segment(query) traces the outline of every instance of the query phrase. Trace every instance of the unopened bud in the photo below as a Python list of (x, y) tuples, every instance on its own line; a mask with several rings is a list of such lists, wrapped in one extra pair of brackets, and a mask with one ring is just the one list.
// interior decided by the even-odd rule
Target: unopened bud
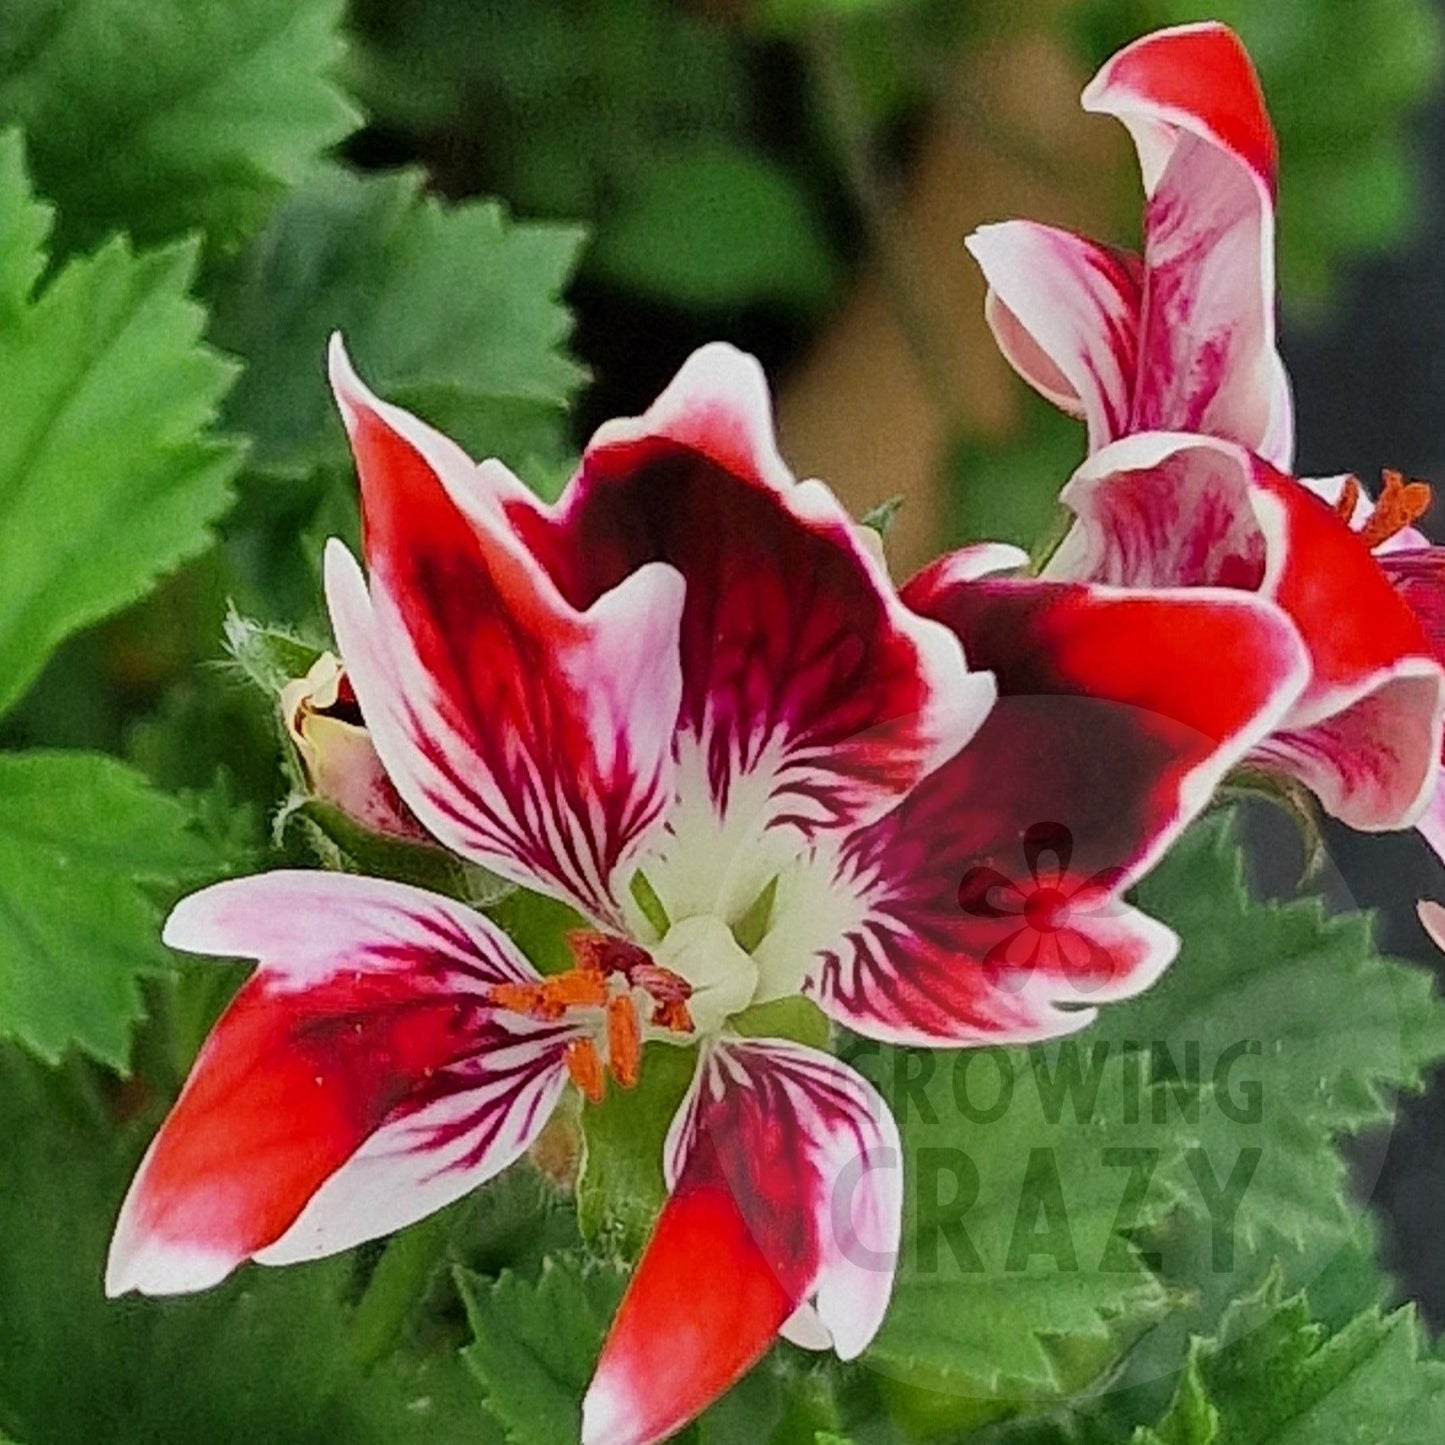
[(308, 790), (323, 801), (331, 803), (357, 823), (377, 833), (413, 841), (427, 841), (429, 836), (398, 794), (376, 752), (341, 661), (331, 652), (322, 652), (304, 678), (294, 679), (281, 688), (280, 703), (284, 723), (298, 755)]

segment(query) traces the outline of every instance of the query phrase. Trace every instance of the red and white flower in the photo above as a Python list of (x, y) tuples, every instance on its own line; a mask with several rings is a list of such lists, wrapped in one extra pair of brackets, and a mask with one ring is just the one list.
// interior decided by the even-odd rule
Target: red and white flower
[(1213, 23), (1181, 26), (1143, 37), (1110, 60), (1083, 93), (1084, 108), (1119, 117), (1136, 141), (1146, 197), (1143, 257), (1130, 256), (1062, 231), (1021, 221), (983, 228), (968, 243), (990, 282), (987, 313), (1005, 357), (1043, 395), (1086, 420), (1091, 455), (1061, 494), (1078, 521), (1044, 574), (1135, 587), (1211, 586), (1241, 589), (1275, 601), (1291, 616), (1311, 657), (1311, 681), (1275, 734), (1253, 751), (1251, 764), (1304, 782), (1333, 815), (1361, 829), (1400, 828), (1427, 817), (1427, 837), (1445, 842), (1445, 798), (1438, 800), (1445, 681), (1438, 660), (1445, 601), (1436, 581), (1444, 569), (1429, 550), (1406, 563), (1376, 549), (1418, 516), (1429, 496), (1397, 488), (1373, 522), (1356, 488), (1339, 512), (1332, 508), (1345, 481), (1302, 482), (1286, 474), (1294, 444), (1289, 385), (1275, 345), (1273, 251), (1276, 145), (1257, 79), (1243, 46), (1227, 28)]
[(985, 311), (1000, 347), (1020, 375), (1051, 401), (1086, 421), (1091, 451), (1132, 433), (1156, 429), (1198, 432), (1235, 441), (1285, 469), (1293, 457), (1293, 422), (1289, 383), (1275, 344), (1274, 226), (1277, 149), (1258, 79), (1238, 37), (1217, 22), (1163, 29), (1132, 43), (1106, 63), (1081, 96), (1085, 110), (1118, 117), (1136, 143), (1146, 198), (1143, 256), (1135, 256), (1063, 230), (1022, 220), (981, 227), (966, 242), (990, 285)]
[[(721, 1394), (780, 1336), (851, 1359), (867, 1345), (886, 1312), (901, 1222), (899, 1135), (886, 1104), (868, 1082), (825, 1052), (732, 1027), (751, 1006), (801, 993), (862, 1035), (939, 1046), (1042, 1038), (1082, 1027), (1099, 1003), (1145, 988), (1176, 952), (1172, 933), (1121, 898), (1205, 802), (1223, 773), (1280, 723), (1308, 674), (1294, 630), (1273, 603), (1233, 591), (1126, 592), (1104, 586), (1017, 580), (1013, 548), (976, 547), (940, 561), (900, 590), (827, 488), (792, 478), (776, 450), (766, 387), (756, 363), (723, 345), (701, 349), (645, 416), (602, 427), (560, 503), (544, 507), (496, 461), (476, 465), (446, 438), (366, 391), (337, 345), (332, 376), (360, 471), (368, 576), (338, 542), (327, 554), (328, 597), (339, 645), (376, 750), (401, 797), (427, 831), (460, 854), (579, 910), (575, 970), (543, 978), (480, 913), (404, 886), (352, 877), (284, 872), (220, 884), (181, 903), (166, 928), (174, 947), (259, 962), (211, 1037), (126, 1198), (112, 1248), (107, 1288), (158, 1294), (206, 1287), (250, 1257), (271, 1264), (312, 1257), (397, 1229), (499, 1172), (535, 1138), (569, 1079), (589, 1098), (635, 1081), (648, 1043), (696, 1048), (696, 1074), (665, 1145), (669, 1194), (607, 1340), (583, 1410), (583, 1440), (623, 1445), (661, 1440)], [(1060, 945), (1031, 960), (996, 947), (1015, 923), (961, 910), (959, 884), (972, 867), (1008, 862), (1039, 819), (1057, 820), (1073, 840), (1049, 923)]]

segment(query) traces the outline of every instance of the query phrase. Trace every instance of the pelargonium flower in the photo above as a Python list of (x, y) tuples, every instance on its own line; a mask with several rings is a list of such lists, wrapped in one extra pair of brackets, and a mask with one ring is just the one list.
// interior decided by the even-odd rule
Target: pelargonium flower
[[(1278, 730), (1252, 754), (1252, 765), (1305, 783), (1333, 815), (1360, 829), (1399, 828), (1418, 821), (1439, 790), (1445, 683), (1441, 670), (1442, 567), (1429, 551), (1406, 563), (1374, 550), (1410, 524), (1429, 500), (1424, 488), (1391, 491), (1388, 507), (1368, 522), (1356, 488), (1338, 515), (1319, 498), (1338, 499), (1345, 480), (1301, 482), (1286, 473), (1295, 446), (1289, 384), (1275, 344), (1273, 246), (1276, 145), (1257, 79), (1243, 46), (1227, 28), (1213, 23), (1177, 27), (1143, 37), (1110, 60), (1083, 93), (1084, 108), (1119, 117), (1136, 143), (1147, 198), (1142, 259), (1051, 228), (1018, 221), (984, 228), (968, 242), (989, 280), (988, 315), (1004, 355), (1039, 392), (1086, 421), (1090, 456), (1061, 494), (1078, 521), (1044, 573), (1132, 587), (1207, 586), (1243, 589), (1279, 603), (1293, 620), (1311, 657), (1312, 680)], [(1432, 841), (1445, 839), (1444, 797), (1431, 807)]]
[[(1174, 957), (1177, 939), (1121, 896), (1208, 800), (1221, 775), (1280, 720), (1306, 680), (1294, 630), (1274, 605), (1241, 593), (1137, 593), (1000, 576), (1021, 559), (1013, 548), (975, 547), (940, 560), (901, 590), (823, 484), (795, 481), (779, 457), (760, 368), (727, 346), (701, 349), (644, 417), (603, 426), (558, 505), (542, 506), (499, 462), (473, 463), (450, 440), (366, 391), (337, 344), (331, 372), (360, 473), (368, 577), (339, 542), (327, 551), (327, 595), (340, 649), (378, 756), (427, 832), (463, 856), (577, 909), (576, 968), (543, 978), (497, 925), (465, 906), (395, 882), (289, 871), (221, 883), (180, 903), (165, 928), (173, 947), (259, 964), (213, 1032), (130, 1188), (112, 1243), (107, 1289), (162, 1294), (211, 1286), (247, 1258), (278, 1265), (335, 1251), (404, 1226), (496, 1175), (535, 1139), (570, 1080), (587, 1099), (635, 1082), (651, 1048), (694, 1048), (696, 1072), (665, 1144), (668, 1197), (632, 1277), (583, 1407), (582, 1438), (614, 1445), (661, 1440), (724, 1391), (780, 1336), (851, 1359), (867, 1346), (887, 1309), (901, 1220), (899, 1131), (870, 1083), (822, 1049), (744, 1032), (755, 1005), (802, 994), (861, 1035), (940, 1047), (1052, 1037), (1087, 1024), (1097, 1004), (1143, 989)], [(1022, 966), (990, 955), (1013, 923), (961, 911), (957, 887), (970, 867), (1012, 857), (1030, 823), (1058, 818), (1074, 838), (1069, 876), (1109, 876), (1109, 904), (1052, 920), (1081, 943)]]
[(1142, 257), (1057, 228), (1020, 220), (981, 227), (966, 242), (989, 282), (986, 314), (1000, 348), (1019, 374), (1049, 400), (1085, 421), (1091, 451), (1132, 433), (1156, 429), (1198, 432), (1238, 442), (1282, 469), (1290, 466), (1294, 444), (1291, 393), (1275, 339), (1274, 243), (1277, 147), (1257, 76), (1242, 44), (1226, 26), (1209, 22), (1162, 29), (1130, 44), (1105, 64), (1081, 95), (1084, 110), (1118, 117), (1135, 141), (1146, 197)]

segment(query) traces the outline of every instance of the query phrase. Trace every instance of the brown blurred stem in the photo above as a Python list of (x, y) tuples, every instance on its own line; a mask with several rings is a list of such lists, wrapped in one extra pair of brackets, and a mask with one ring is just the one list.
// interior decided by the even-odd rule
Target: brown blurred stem
[(951, 349), (933, 323), (926, 299), (928, 291), (912, 254), (896, 223), (897, 207), (877, 170), (873, 142), (838, 30), (833, 24), (820, 23), (807, 30), (804, 46), (809, 76), (819, 112), (856, 210), (866, 232), (892, 312), (934, 405), (951, 428), (960, 418), (952, 380)]

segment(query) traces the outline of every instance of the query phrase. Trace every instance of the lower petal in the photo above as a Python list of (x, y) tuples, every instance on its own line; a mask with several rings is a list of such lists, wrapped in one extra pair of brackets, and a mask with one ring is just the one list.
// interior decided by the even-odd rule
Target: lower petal
[(1354, 828), (1364, 831), (1393, 830), (1415, 824), (1438, 788), (1442, 739), (1441, 679), (1438, 667), (1419, 659), (1407, 659), (1393, 672), (1369, 678), (1360, 696), (1308, 727), (1280, 729), (1254, 750), (1249, 761), (1269, 770), (1283, 773), (1306, 785), (1327, 812)]
[(259, 956), (260, 965), (213, 1029), (178, 1100), (145, 1156), (121, 1210), (107, 1266), (107, 1293), (170, 1294), (209, 1287), (252, 1255), (275, 1262), (314, 1257), (393, 1231), (457, 1197), (510, 1163), (542, 1128), (566, 1076), (562, 1056), (571, 1031), (497, 1014), (487, 999), (491, 985), (537, 977), (501, 932), (472, 911), (415, 889), (346, 875), (277, 873), (218, 885), (182, 902), (167, 926), (172, 945), (224, 956)]
[(780, 1333), (802, 1331), (815, 1347), (825, 1331), (835, 1350), (846, 1359), (860, 1354), (881, 1323), (890, 1293), (901, 1223), (901, 1162), (896, 1125), (880, 1097), (862, 1077), (827, 1055), (782, 1040), (717, 1042), (700, 1056), (698, 1074), (669, 1135), (666, 1164), (671, 1191), (614, 1322), (584, 1405), (584, 1445), (650, 1445), (669, 1436), (711, 1403), (757, 1362)]

